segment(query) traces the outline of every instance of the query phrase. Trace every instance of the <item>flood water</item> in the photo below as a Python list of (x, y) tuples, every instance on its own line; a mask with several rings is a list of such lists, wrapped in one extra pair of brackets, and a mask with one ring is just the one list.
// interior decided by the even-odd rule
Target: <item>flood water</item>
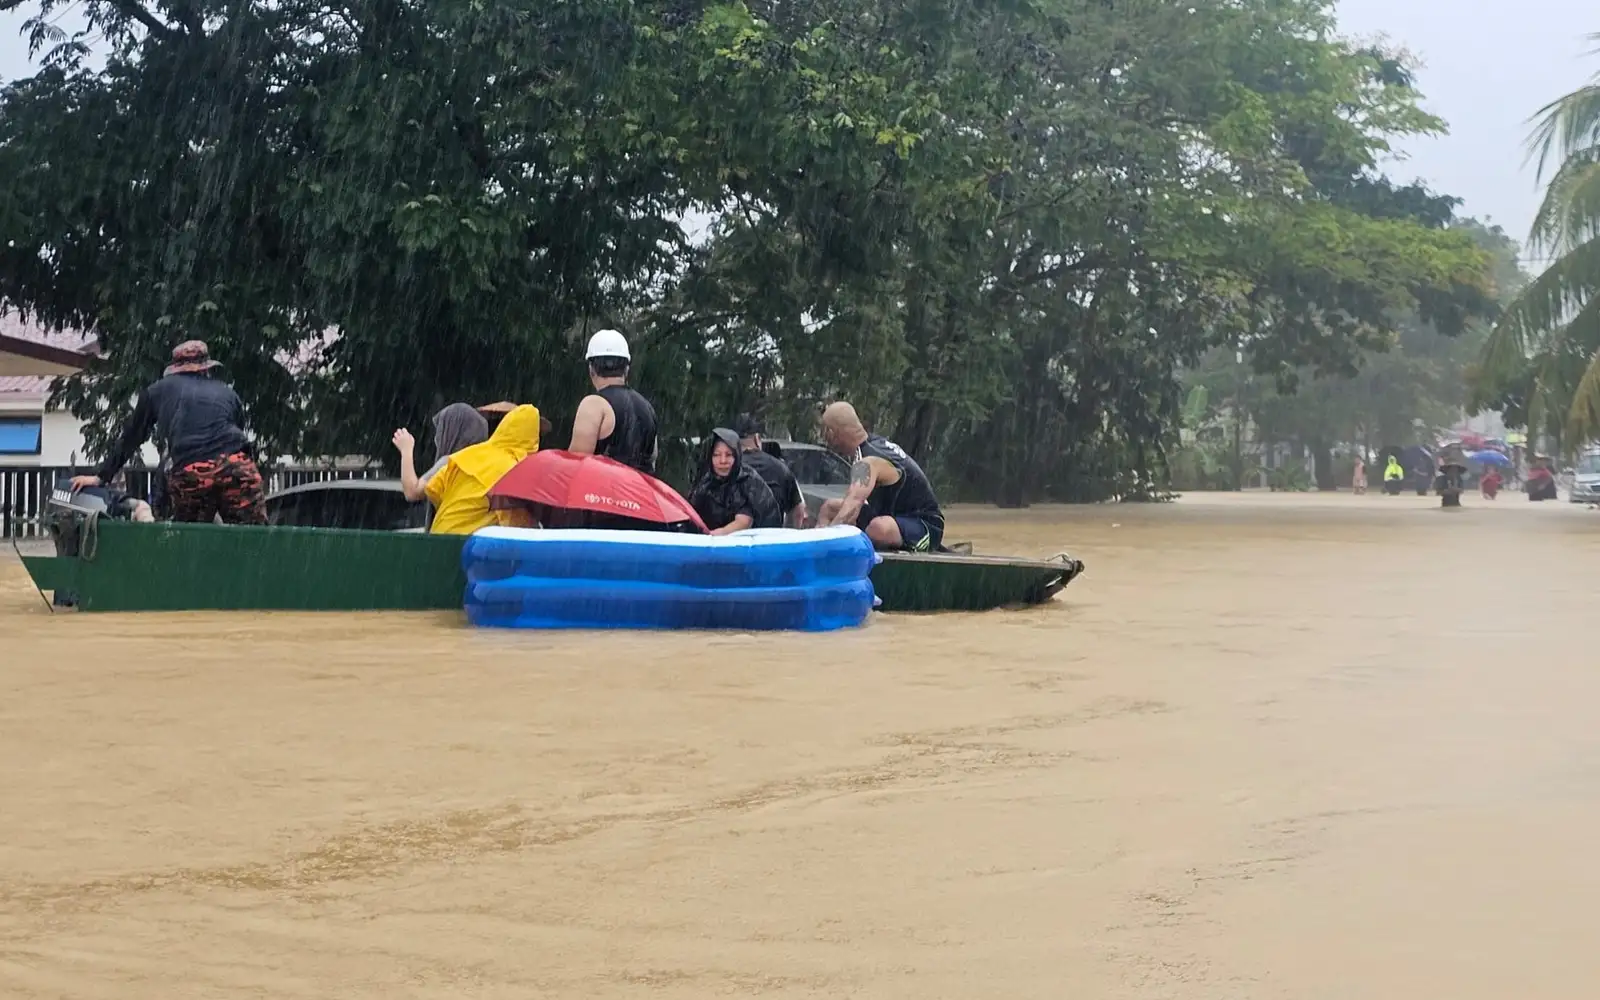
[(449, 615), (49, 615), (13, 559), (0, 560), (0, 995), (9, 998), (645, 997), (1182, 998), (1186, 1000), (1567, 998), (1588, 995), (1600, 977), (1594, 927), (1600, 896), (1600, 650), (1595, 647), (1600, 513), (1507, 497), (1446, 514), (1429, 498), (1270, 496), (1189, 497), (1176, 505), (956, 512), (951, 533), (984, 551), (1042, 555), (1068, 548), (1089, 571), (1047, 608), (976, 615), (876, 618), (865, 630), (829, 635), (473, 633)]

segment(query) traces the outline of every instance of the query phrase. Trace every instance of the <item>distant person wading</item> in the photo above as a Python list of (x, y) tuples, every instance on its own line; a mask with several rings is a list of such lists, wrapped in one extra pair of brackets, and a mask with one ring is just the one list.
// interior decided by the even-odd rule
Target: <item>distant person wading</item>
[(1390, 454), (1388, 458), (1384, 473), (1384, 492), (1388, 495), (1398, 495), (1402, 490), (1405, 478), (1405, 471), (1396, 455)]
[(225, 524), (266, 524), (263, 481), (245, 433), (242, 401), (227, 383), (212, 376), (221, 363), (211, 359), (205, 342), (194, 340), (177, 345), (162, 378), (145, 389), (118, 441), (95, 474), (72, 478), (74, 490), (109, 483), (154, 432), (165, 443), (172, 468), (167, 477), (166, 503), (175, 522), (207, 522), (220, 518)]

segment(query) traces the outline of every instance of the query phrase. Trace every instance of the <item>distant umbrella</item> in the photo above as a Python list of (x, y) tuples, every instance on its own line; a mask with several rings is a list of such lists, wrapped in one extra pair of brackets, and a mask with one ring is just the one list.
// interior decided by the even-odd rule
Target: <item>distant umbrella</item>
[(1499, 452), (1490, 449), (1469, 453), (1465, 456), (1470, 460), (1482, 464), (1508, 467), (1512, 464), (1508, 457)]

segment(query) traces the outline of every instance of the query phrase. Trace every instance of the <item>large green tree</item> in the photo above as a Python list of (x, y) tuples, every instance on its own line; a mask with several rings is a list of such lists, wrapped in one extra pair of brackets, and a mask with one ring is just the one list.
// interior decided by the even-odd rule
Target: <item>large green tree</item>
[(804, 432), (816, 401), (847, 395), (965, 496), (1019, 502), (1111, 496), (1150, 481), (1178, 408), (1177, 370), (1217, 344), (1237, 344), (1261, 372), (1339, 371), (1398, 336), (1395, 316), (1416, 312), (1443, 328), (1459, 326), (1482, 302), (1485, 258), (1469, 239), (1416, 210), (1427, 193), (1388, 184), (1374, 166), (1393, 137), (1435, 129), (1397, 58), (1338, 40), (1327, 0), (1056, 0), (1016, 6), (897, 0), (752, 3), (321, 0), (82, 0), (89, 30), (106, 41), (103, 67), (84, 62), (81, 39), (51, 36), (64, 0), (0, 0), (28, 8), (50, 65), (0, 92), (0, 298), (52, 324), (93, 328), (108, 356), (63, 396), (103, 434), (178, 338), (203, 335), (227, 360), (265, 446), (301, 454), (382, 453), (389, 429), (453, 398), (529, 398), (563, 424), (583, 385), (578, 343), (598, 323), (623, 323), (637, 343), (638, 376), (677, 441), (751, 407)]
[[(1371, 452), (1386, 446), (1412, 444), (1457, 421), (1464, 409), (1472, 406), (1475, 366), (1487, 337), (1492, 315), (1477, 319), (1458, 332), (1429, 321), (1416, 309), (1393, 320), (1394, 340), (1362, 352), (1349, 372), (1320, 372), (1310, 367), (1295, 368), (1287, 381), (1278, 373), (1258, 374), (1227, 349), (1216, 350), (1185, 375), (1185, 386), (1202, 388), (1209, 409), (1196, 417), (1230, 426), (1236, 418), (1247, 422), (1259, 443), (1293, 443), (1313, 456), (1317, 484), (1324, 489), (1337, 486), (1332, 454), (1337, 445), (1354, 445)], [(1498, 228), (1467, 219), (1452, 222), (1452, 229), (1471, 238), (1492, 260), (1490, 291), (1497, 302), (1512, 301), (1525, 282), (1517, 244)], [(1235, 461), (1228, 485), (1240, 485), (1243, 464)], [(1414, 206), (1431, 210), (1439, 204), (1437, 200), (1417, 200)], [(1192, 458), (1186, 471), (1193, 479)]]
[[(153, 377), (174, 340), (203, 336), (227, 362), (267, 446), (300, 454), (381, 453), (385, 426), (414, 423), (449, 398), (524, 398), (560, 412), (582, 391), (582, 328), (650, 303), (689, 255), (679, 218), (720, 198), (745, 161), (770, 160), (764, 182), (803, 169), (812, 187), (852, 188), (859, 159), (897, 149), (877, 136), (896, 127), (874, 116), (906, 110), (866, 80), (833, 80), (826, 31), (808, 45), (774, 46), (741, 7), (583, 3), (291, 3), (86, 3), (90, 30), (104, 34), (110, 48), (103, 69), (89, 69), (68, 39), (47, 69), (5, 89), (0, 121), (0, 297), (50, 323), (95, 329), (108, 356), (65, 392), (78, 412), (97, 417)], [(675, 401), (714, 405), (728, 372), (705, 372), (669, 349), (654, 359), (650, 335), (642, 337), (641, 375)], [(42, 32), (59, 5), (43, 0), (33, 24)]]
[(871, 268), (835, 269), (832, 248), (760, 207), (725, 216), (703, 288), (720, 303), (735, 303), (782, 361), (781, 409), (795, 415), (816, 399), (844, 391), (966, 495), (1017, 503), (1040, 497), (1093, 500), (1147, 478), (1176, 412), (1175, 370), (1218, 342), (1238, 342), (1262, 371), (1348, 371), (1362, 352), (1393, 341), (1395, 315), (1421, 310), (1452, 330), (1486, 307), (1484, 260), (1465, 235), (1444, 230), (1449, 200), (1388, 183), (1373, 168), (1391, 137), (1441, 127), (1418, 109), (1410, 80), (1397, 58), (1330, 40), (1326, 6), (1318, 3), (1172, 4), (1130, 2), (971, 12), (932, 33), (908, 21), (885, 33), (872, 25), (884, 8), (852, 5), (828, 12), (844, 38), (932, 37), (903, 68), (908, 79), (939, 78), (942, 126), (922, 131), (912, 155), (896, 165), (897, 199), (855, 219), (855, 228), (882, 237)]

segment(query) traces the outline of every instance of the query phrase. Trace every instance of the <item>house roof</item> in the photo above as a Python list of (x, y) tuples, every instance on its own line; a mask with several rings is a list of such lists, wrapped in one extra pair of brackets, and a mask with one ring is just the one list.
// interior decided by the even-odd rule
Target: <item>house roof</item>
[(75, 330), (51, 331), (24, 321), (14, 313), (0, 313), (0, 394), (11, 396), (43, 396), (48, 394), (52, 378), (81, 370), (87, 363), (95, 345), (94, 337)]

